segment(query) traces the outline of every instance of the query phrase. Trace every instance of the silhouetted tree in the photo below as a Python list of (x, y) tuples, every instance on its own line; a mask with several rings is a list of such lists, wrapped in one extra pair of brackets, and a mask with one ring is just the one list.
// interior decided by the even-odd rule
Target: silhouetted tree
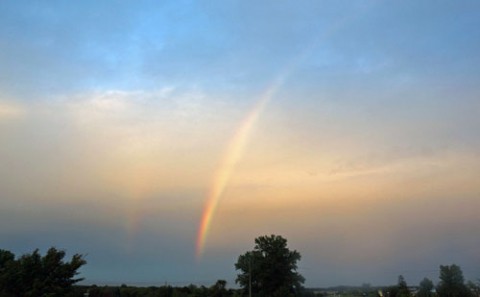
[(434, 296), (432, 291), (434, 287), (434, 286), (433, 282), (429, 279), (428, 278), (424, 278), (420, 283), (419, 286), (419, 290), (416, 295), (418, 297), (430, 297)]
[(470, 290), (467, 287), (464, 282), (463, 272), (459, 266), (454, 264), (452, 265), (440, 266), (440, 282), (437, 287), (437, 293), (439, 297), (466, 297), (471, 296)]
[(215, 297), (224, 297), (228, 296), (228, 292), (226, 288), (226, 286), (227, 282), (224, 280), (218, 280), (210, 289), (210, 296)]
[(398, 290), (395, 296), (398, 297), (408, 297), (411, 295), (406, 282), (403, 276), (401, 274), (398, 278), (398, 282), (397, 284)]
[(235, 267), (236, 269), (241, 271), (236, 280), (243, 288), (245, 293), (248, 292), (250, 279), (251, 279), (252, 292), (257, 296), (262, 297), (266, 296), (270, 297), (279, 296), (283, 297), (299, 295), (304, 278), (296, 271), (297, 267), (297, 262), (301, 259), (301, 255), (296, 250), (292, 251), (287, 248), (287, 240), (280, 236), (272, 235), (270, 236), (262, 236), (255, 239), (255, 246), (253, 251), (249, 251), (239, 257)]
[(468, 281), (467, 284), (467, 286), (471, 293), (473, 297), (480, 297), (480, 278), (476, 283), (472, 281)]
[(39, 253), (38, 249), (32, 253), (23, 255), (16, 260), (13, 253), (4, 250), (0, 250), (0, 293), (2, 297), (50, 297), (65, 296), (71, 289), (73, 284), (83, 279), (74, 279), (74, 276), (78, 274), (77, 270), (86, 263), (82, 255), (77, 254), (73, 256), (70, 262), (64, 262), (65, 252), (51, 247), (43, 258)]

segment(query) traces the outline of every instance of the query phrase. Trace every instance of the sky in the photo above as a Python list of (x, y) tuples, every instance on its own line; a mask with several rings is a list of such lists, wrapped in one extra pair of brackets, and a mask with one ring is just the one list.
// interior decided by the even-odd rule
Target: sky
[(155, 285), (213, 284), (217, 279), (226, 279), (229, 286), (235, 286), (235, 263), (239, 255), (253, 248), (256, 236), (280, 234), (302, 255), (298, 270), (306, 279), (306, 287), (339, 285), (394, 284), (400, 274), (413, 286), (427, 276), (437, 283), (439, 265), (459, 264), (467, 280), (480, 278), (480, 134), (480, 1), (184, 1), (0, 1), (0, 247), (20, 255), (39, 248), (42, 253), (52, 246), (85, 256), (88, 263), (80, 271), (85, 283)]

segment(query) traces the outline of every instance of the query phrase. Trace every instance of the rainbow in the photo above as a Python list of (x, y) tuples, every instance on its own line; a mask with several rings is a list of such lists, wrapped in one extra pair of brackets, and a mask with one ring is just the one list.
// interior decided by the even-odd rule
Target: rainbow
[(207, 198), (201, 220), (197, 238), (196, 250), (197, 260), (201, 257), (204, 251), (207, 238), (213, 216), (217, 208), (219, 201), (238, 162), (242, 155), (250, 134), (261, 113), (283, 83), (286, 75), (280, 75), (262, 94), (240, 125), (234, 134), (228, 145), (224, 155), (216, 172)]
[[(252, 109), (241, 123), (229, 143), (222, 159), (215, 173), (206, 201), (203, 211), (197, 236), (196, 247), (196, 251), (197, 261), (203, 255), (210, 227), (221, 197), (236, 166), (242, 155), (247, 142), (252, 130), (260, 115), (293, 70), (310, 55), (314, 48), (322, 41), (326, 39), (352, 19), (354, 15), (349, 14), (340, 18), (324, 31), (321, 35), (314, 39), (310, 46), (305, 49), (290, 62), (286, 66), (269, 86), (264, 90)], [(359, 12), (352, 11), (352, 13), (357, 14)], [(367, 5), (364, 10), (368, 9)]]

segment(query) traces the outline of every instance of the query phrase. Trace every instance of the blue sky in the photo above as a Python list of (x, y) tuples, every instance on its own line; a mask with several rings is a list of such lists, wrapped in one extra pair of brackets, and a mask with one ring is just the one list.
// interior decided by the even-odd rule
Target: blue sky
[[(235, 274), (233, 265), (239, 255), (252, 247), (255, 236), (274, 233), (284, 235), (303, 256), (300, 266), (309, 286), (370, 283), (393, 284), (401, 273), (414, 285), (427, 275), (436, 281), (438, 265), (455, 263), (463, 267), (468, 279), (479, 278), (479, 200), (480, 144), (478, 133), (480, 122), (480, 5), (477, 1), (247, 1), (83, 1), (75, 4), (63, 1), (0, 1), (0, 247), (21, 253), (54, 245), (72, 252), (89, 254), (83, 275), (88, 283), (213, 283), (221, 277), (233, 285)], [(283, 79), (254, 124), (218, 205), (202, 259), (195, 259), (195, 247), (200, 218), (217, 169), (231, 141), (266, 89), (272, 89), (279, 77)]]

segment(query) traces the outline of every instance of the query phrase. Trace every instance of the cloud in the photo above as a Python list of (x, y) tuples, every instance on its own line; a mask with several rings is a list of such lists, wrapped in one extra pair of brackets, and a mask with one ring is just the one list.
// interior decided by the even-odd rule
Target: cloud
[[(466, 263), (475, 257), (471, 251), (478, 245), (478, 218), (479, 141), (479, 37), (478, 4), (473, 1), (460, 3), (403, 1), (392, 5), (375, 1), (353, 4), (349, 1), (321, 2), (196, 2), (121, 2), (112, 14), (111, 3), (82, 2), (78, 4), (9, 2), (0, 2), (0, 147), (0, 232), (7, 246), (18, 250), (55, 243), (68, 248), (85, 250), (93, 257), (87, 274), (101, 280), (103, 275), (128, 280), (118, 267), (139, 265), (132, 278), (143, 280), (147, 275), (188, 275), (189, 281), (205, 272), (222, 278), (239, 254), (250, 248), (255, 236), (281, 232), (304, 256), (307, 278), (312, 285), (351, 282), (394, 282), (397, 275), (417, 261), (435, 269), (445, 259)], [(292, 60), (298, 62), (258, 120), (220, 204), (204, 262), (193, 268), (193, 250), (198, 220), (212, 176), (229, 140), (259, 95)], [(379, 269), (365, 269), (378, 262)], [(304, 60), (296, 58), (307, 52)]]
[(25, 117), (27, 113), (27, 109), (23, 106), (18, 103), (4, 101), (0, 101), (0, 121), (3, 120), (13, 120)]
[[(4, 126), (0, 138), (2, 142), (0, 162), (4, 165), (0, 171), (3, 200), (1, 204), (7, 209), (27, 213), (29, 208), (53, 212), (55, 216), (61, 215), (62, 211), (74, 207), (92, 209), (92, 213), (98, 214), (107, 209), (111, 210), (112, 216), (106, 216), (106, 222), (99, 221), (100, 224), (116, 221), (122, 215), (141, 216), (146, 204), (153, 204), (152, 197), (156, 197), (160, 202), (173, 196), (201, 203), (206, 185), (217, 161), (219, 152), (228, 139), (229, 130), (239, 118), (240, 112), (231, 106), (222, 98), (209, 97), (200, 90), (177, 90), (174, 86), (151, 91), (134, 91), (110, 90), (62, 96), (52, 99), (38, 100), (28, 106), (28, 114), (20, 111), (19, 105), (2, 103), (3, 119), (10, 119), (23, 114), (21, 124)], [(175, 200), (155, 209), (160, 212), (176, 205)], [(86, 215), (83, 219), (88, 221), (92, 216)], [(186, 206), (180, 200), (178, 205)]]

